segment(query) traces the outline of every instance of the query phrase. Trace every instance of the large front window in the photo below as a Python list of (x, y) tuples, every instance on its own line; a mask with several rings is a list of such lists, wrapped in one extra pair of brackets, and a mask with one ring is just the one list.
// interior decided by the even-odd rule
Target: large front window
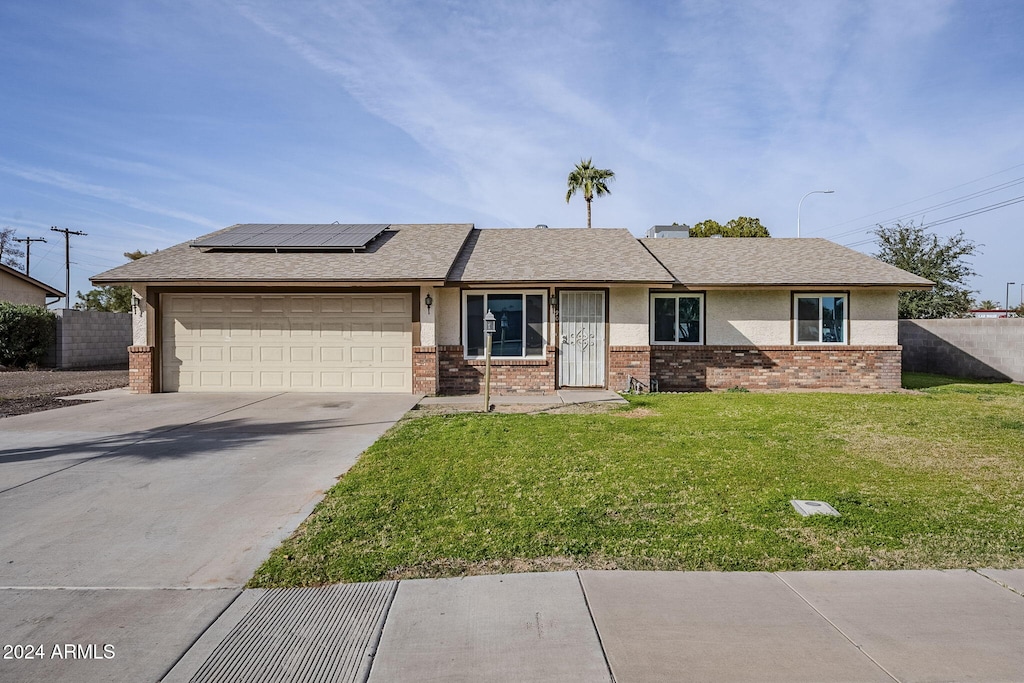
[(848, 317), (847, 296), (840, 294), (795, 294), (795, 339), (797, 343), (828, 343), (843, 344), (847, 343), (847, 327)]
[(704, 298), (702, 294), (654, 294), (651, 303), (651, 344), (703, 344), (703, 310)]
[(484, 357), (485, 350), (484, 316), (489, 309), (495, 318), (495, 330), (492, 341), (492, 357), (543, 357), (545, 352), (545, 337), (544, 333), (545, 315), (545, 292), (512, 292), (496, 291), (483, 293), (471, 292), (464, 293), (464, 318), (463, 322), (465, 354), (467, 358)]

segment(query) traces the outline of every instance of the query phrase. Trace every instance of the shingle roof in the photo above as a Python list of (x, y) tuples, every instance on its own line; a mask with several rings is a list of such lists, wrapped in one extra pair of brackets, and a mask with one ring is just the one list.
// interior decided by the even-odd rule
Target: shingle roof
[(4, 264), (0, 264), (0, 271), (8, 274), (41, 289), (45, 291), (47, 296), (60, 297), (64, 297), (65, 293), (15, 269)]
[(186, 242), (92, 277), (92, 283), (99, 285), (133, 282), (222, 281), (238, 282), (291, 281), (330, 282), (444, 280), (473, 224), (431, 224), (403, 225), (393, 224), (363, 252), (274, 252), (202, 251)]
[(931, 281), (890, 265), (864, 254), (820, 238), (647, 238), (639, 240), (681, 283), (691, 287), (710, 286), (746, 286), (769, 285), (811, 286), (883, 286), (915, 288), (932, 286)]
[(672, 282), (671, 275), (645, 250), (627, 229), (586, 229), (496, 228), (492, 229), (474, 229), (451, 271), (448, 280), (456, 282)]

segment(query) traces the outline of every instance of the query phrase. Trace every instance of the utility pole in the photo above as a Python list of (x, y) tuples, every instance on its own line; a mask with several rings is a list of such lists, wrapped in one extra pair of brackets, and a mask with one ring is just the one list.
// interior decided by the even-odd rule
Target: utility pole
[(69, 229), (62, 229), (55, 227), (51, 227), (52, 231), (63, 233), (65, 237), (66, 284), (65, 310), (70, 309), (70, 252), (69, 239), (70, 235), (82, 236), (86, 236), (86, 233), (79, 231), (73, 231)]
[(26, 251), (25, 274), (30, 276), (30, 258), (31, 242), (47, 242), (46, 238), (33, 238), (29, 237), (22, 239), (15, 239), (16, 242), (25, 243), (26, 245)]

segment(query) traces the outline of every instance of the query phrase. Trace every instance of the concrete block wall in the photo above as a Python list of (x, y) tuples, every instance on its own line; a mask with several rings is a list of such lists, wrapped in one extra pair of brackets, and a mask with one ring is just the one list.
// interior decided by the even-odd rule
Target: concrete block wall
[(926, 372), (968, 378), (1011, 380), (1024, 383), (1024, 319), (973, 319), (899, 320), (899, 341), (903, 348), (903, 369), (907, 371)]
[(60, 368), (74, 368), (116, 365), (128, 365), (128, 348), (132, 343), (132, 314), (65, 309), (55, 311), (57, 318), (55, 350), (55, 365)]

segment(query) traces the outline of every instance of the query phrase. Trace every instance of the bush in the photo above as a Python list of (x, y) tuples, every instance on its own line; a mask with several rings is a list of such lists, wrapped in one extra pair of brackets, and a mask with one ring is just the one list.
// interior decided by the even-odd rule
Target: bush
[(38, 306), (0, 302), (0, 365), (22, 367), (42, 362), (55, 339), (55, 315), (50, 311)]

